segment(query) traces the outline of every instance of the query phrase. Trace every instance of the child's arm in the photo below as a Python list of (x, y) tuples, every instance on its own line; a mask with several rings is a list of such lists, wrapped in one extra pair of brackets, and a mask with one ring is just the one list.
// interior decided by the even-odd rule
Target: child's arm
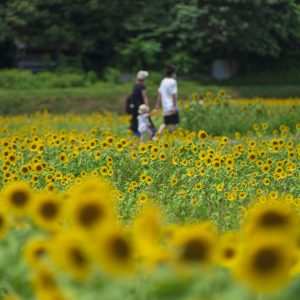
[(149, 114), (149, 116), (151, 116), (157, 113), (158, 111), (159, 113), (159, 109), (156, 108), (152, 110)]
[(160, 108), (161, 96), (160, 92), (158, 92), (157, 97), (157, 99), (155, 109), (159, 109)]

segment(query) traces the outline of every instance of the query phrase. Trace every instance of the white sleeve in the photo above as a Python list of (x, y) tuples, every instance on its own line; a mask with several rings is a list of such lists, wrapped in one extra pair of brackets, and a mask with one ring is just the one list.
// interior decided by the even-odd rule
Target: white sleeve
[(170, 86), (170, 92), (172, 95), (177, 94), (177, 82), (175, 79)]

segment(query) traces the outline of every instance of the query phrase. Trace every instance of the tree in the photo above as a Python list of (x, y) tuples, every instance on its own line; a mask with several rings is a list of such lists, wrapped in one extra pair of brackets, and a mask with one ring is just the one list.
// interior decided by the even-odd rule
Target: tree
[(177, 45), (179, 50), (185, 49), (189, 47), (192, 55), (197, 55), (205, 54), (214, 57), (226, 58), (238, 55), (251, 55), (279, 57), (281, 53), (287, 50), (286, 45), (290, 49), (299, 47), (300, 19), (300, 5), (294, 0), (269, 0), (265, 1), (261, 0), (255, 0), (251, 1), (243, 0), (226, 0), (218, 4), (211, 1), (200, 1), (193, 0), (176, 6), (176, 20), (171, 30), (176, 34)]
[(285, 54), (289, 55), (294, 54), (299, 56), (300, 36), (300, 5), (298, 0), (225, 0), (221, 1), (203, 0), (152, 0), (151, 2), (143, 0), (2, 0), (0, 6), (0, 44), (6, 44), (15, 41), (25, 42), (30, 48), (55, 52), (58, 58), (60, 53), (73, 57), (79, 57), (86, 69), (95, 69), (100, 71), (109, 66), (126, 69), (142, 67), (148, 67), (161, 69), (164, 63), (176, 63), (187, 73), (198, 68), (202, 61), (217, 58), (248, 57), (252, 56), (277, 58)]

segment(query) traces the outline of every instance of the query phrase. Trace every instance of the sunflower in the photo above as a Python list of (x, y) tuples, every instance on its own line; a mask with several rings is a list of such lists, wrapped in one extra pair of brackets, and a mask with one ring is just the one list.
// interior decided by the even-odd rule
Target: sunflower
[(107, 149), (108, 148), (110, 144), (106, 141), (102, 141), (100, 144), (100, 147), (103, 149)]
[(268, 173), (270, 170), (270, 166), (267, 164), (262, 164), (261, 167), (262, 172), (264, 173)]
[(198, 191), (202, 189), (203, 186), (202, 183), (198, 182), (200, 183), (196, 183), (194, 186), (194, 189)]
[(147, 176), (146, 179), (146, 183), (149, 185), (153, 183), (153, 178), (151, 176)]
[(201, 142), (205, 141), (208, 137), (208, 134), (203, 130), (202, 130), (198, 132), (198, 138)]
[(30, 169), (27, 165), (21, 165), (20, 168), (20, 172), (25, 175), (29, 173)]
[(35, 268), (32, 277), (31, 281), (34, 288), (34, 291), (38, 299), (48, 300), (49, 299), (63, 300), (67, 299), (63, 294), (54, 276), (50, 270), (43, 264), (41, 264)]
[(163, 220), (160, 210), (155, 206), (151, 205), (147, 205), (139, 214), (135, 220), (133, 226), (133, 236), (135, 241), (137, 258), (141, 259), (147, 268), (153, 269), (156, 265), (161, 263), (167, 259), (168, 255), (166, 251), (162, 247), (160, 244), (163, 232), (162, 222)]
[(147, 165), (149, 161), (147, 157), (143, 157), (141, 160), (141, 164), (143, 165)]
[(237, 233), (235, 232), (227, 232), (220, 237), (217, 244), (216, 253), (216, 260), (218, 264), (227, 268), (231, 268), (236, 265), (237, 262), (241, 254), (242, 246), (241, 239)]
[(161, 161), (165, 161), (167, 156), (166, 155), (164, 152), (160, 152), (159, 154), (159, 158)]
[(251, 162), (255, 162), (257, 158), (257, 157), (256, 153), (252, 152), (248, 154), (248, 160)]
[(30, 266), (34, 267), (39, 265), (48, 253), (49, 249), (49, 241), (43, 238), (35, 238), (27, 241), (23, 251), (23, 255), (25, 260)]
[(189, 168), (187, 171), (187, 176), (192, 177), (195, 175), (195, 169), (193, 168)]
[(179, 181), (176, 177), (172, 177), (169, 181), (172, 186), (175, 186), (178, 182)]
[(141, 211), (134, 221), (133, 228), (134, 235), (137, 240), (142, 243), (150, 244), (154, 242), (159, 242), (162, 232), (162, 222), (163, 218), (161, 213), (157, 206), (151, 205), (146, 205)]
[(296, 257), (293, 246), (288, 243), (287, 239), (284, 239), (276, 235), (267, 236), (263, 235), (249, 240), (234, 270), (235, 277), (243, 281), (253, 288), (260, 292), (270, 292), (282, 287), (290, 280), (290, 271), (295, 261)]
[(151, 153), (150, 156), (151, 161), (152, 160), (156, 160), (157, 156), (155, 153)]
[(233, 191), (229, 191), (231, 192), (228, 192), (226, 198), (227, 196), (227, 200), (231, 201), (235, 201), (237, 198), (237, 192)]
[(130, 154), (131, 159), (133, 160), (137, 159), (138, 154), (137, 153), (136, 151), (131, 151)]
[(216, 242), (216, 237), (212, 225), (209, 223), (201, 223), (199, 224), (182, 226), (175, 232), (173, 238), (172, 243), (174, 247), (174, 252), (173, 256), (176, 263), (182, 266), (191, 265), (202, 265), (207, 266), (212, 264), (214, 258), (214, 254)]
[(73, 233), (67, 232), (69, 233), (61, 233), (55, 236), (52, 241), (49, 241), (49, 253), (56, 265), (64, 271), (68, 272), (74, 279), (81, 281), (87, 279), (90, 273), (91, 267), (91, 257), (92, 253), (88, 243), (83, 237)]
[(57, 230), (59, 226), (59, 222), (61, 215), (61, 204), (58, 197), (54, 193), (46, 192), (47, 193), (37, 194), (31, 206), (31, 215), (36, 225), (45, 230)]
[(239, 192), (239, 198), (241, 199), (245, 199), (247, 195), (247, 193), (243, 191)]
[(298, 224), (298, 219), (296, 214), (292, 210), (290, 205), (282, 201), (271, 200), (270, 198), (258, 203), (248, 210), (249, 216), (246, 220), (244, 226), (245, 233), (249, 236), (251, 236), (256, 233), (268, 232), (275, 232), (280, 233), (285, 235), (294, 234)]
[(137, 201), (137, 203), (142, 204), (146, 203), (148, 199), (147, 195), (144, 193), (143, 193), (139, 195)]
[(199, 199), (195, 198), (192, 198), (190, 201), (191, 206), (197, 206), (199, 203)]
[(60, 162), (64, 163), (62, 164), (67, 164), (68, 160), (68, 157), (66, 153), (65, 152), (61, 152), (59, 155), (59, 158)]
[(135, 247), (133, 242), (130, 238), (128, 232), (121, 229), (113, 226), (109, 226), (101, 235), (96, 241), (94, 251), (95, 258), (101, 267), (103, 267), (106, 272), (113, 275), (125, 275), (132, 274), (135, 268), (135, 261), (134, 256), (136, 252)]
[(147, 176), (145, 173), (142, 173), (139, 177), (140, 181), (142, 182), (146, 182)]
[(100, 171), (101, 175), (104, 176), (108, 175), (108, 172), (109, 170), (107, 166), (101, 166)]
[(98, 193), (94, 192), (86, 193), (86, 194), (79, 192), (73, 194), (69, 200), (70, 203), (69, 210), (71, 220), (74, 226), (84, 231), (88, 231), (99, 230), (102, 226), (108, 222), (113, 222), (115, 217), (113, 208), (112, 197), (111, 191), (104, 187), (102, 191)]
[(3, 199), (6, 205), (9, 212), (15, 215), (20, 216), (26, 214), (29, 206), (32, 199), (33, 194), (28, 184), (24, 182), (14, 182), (6, 187), (3, 191)]
[(223, 191), (223, 190), (225, 186), (223, 183), (218, 184), (216, 186), (216, 190), (219, 192)]

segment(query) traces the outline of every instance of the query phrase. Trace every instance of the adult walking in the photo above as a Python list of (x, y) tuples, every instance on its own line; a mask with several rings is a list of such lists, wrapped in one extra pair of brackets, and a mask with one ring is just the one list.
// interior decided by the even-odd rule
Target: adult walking
[(144, 83), (147, 78), (150, 74), (146, 71), (142, 70), (138, 72), (136, 77), (136, 81), (133, 87), (132, 94), (134, 106), (134, 108), (131, 114), (131, 117), (130, 128), (133, 132), (134, 135), (139, 136), (141, 135), (138, 131), (138, 118), (137, 120), (138, 114), (138, 109), (140, 105), (144, 104), (148, 106), (149, 101), (148, 100), (147, 92), (146, 91), (146, 87)]
[(179, 122), (178, 104), (177, 99), (178, 91), (176, 77), (176, 66), (171, 65), (166, 68), (165, 77), (161, 82), (158, 92), (157, 98), (156, 109), (159, 109), (161, 103), (163, 113), (164, 123), (160, 125), (158, 132), (160, 133), (169, 126), (171, 131), (175, 131)]

